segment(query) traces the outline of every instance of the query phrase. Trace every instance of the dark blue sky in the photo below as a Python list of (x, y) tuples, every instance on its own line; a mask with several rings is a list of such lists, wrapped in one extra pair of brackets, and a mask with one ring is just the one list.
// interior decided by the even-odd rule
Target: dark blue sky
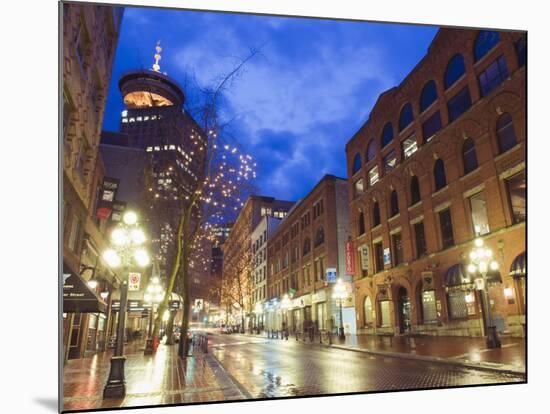
[[(152, 67), (155, 42), (161, 40), (162, 49), (161, 70), (184, 85), (186, 74), (193, 74), (201, 86), (213, 86), (218, 78), (229, 71), (248, 54), (249, 49), (262, 47), (262, 53), (251, 60), (226, 95), (225, 117), (232, 120), (231, 129), (241, 145), (258, 161), (257, 182), (261, 194), (293, 200), (303, 197), (325, 173), (346, 177), (345, 144), (366, 120), (379, 94), (398, 84), (423, 57), (436, 32), (436, 27), (259, 16), (126, 7), (109, 92), (104, 125), (105, 130), (118, 130), (123, 103), (117, 85), (120, 75), (128, 70)], [(190, 106), (193, 100), (193, 91), (187, 91)]]

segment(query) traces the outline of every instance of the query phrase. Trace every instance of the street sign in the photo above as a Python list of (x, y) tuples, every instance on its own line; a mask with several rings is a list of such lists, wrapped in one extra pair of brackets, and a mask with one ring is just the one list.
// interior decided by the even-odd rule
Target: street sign
[(337, 279), (337, 277), (336, 268), (327, 268), (326, 271), (326, 281), (329, 283), (336, 283)]
[(140, 287), (141, 274), (139, 273), (129, 273), (129, 279), (128, 290), (131, 291), (138, 291)]
[(201, 299), (195, 299), (195, 304), (194, 306), (195, 310), (199, 311), (203, 309), (203, 300)]
[(368, 271), (369, 258), (368, 255), (368, 246), (364, 245), (360, 248), (361, 254), (361, 266), (362, 270)]

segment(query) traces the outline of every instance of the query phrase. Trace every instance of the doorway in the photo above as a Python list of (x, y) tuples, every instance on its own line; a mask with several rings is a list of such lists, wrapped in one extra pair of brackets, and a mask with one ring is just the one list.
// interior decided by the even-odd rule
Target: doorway
[(403, 334), (410, 331), (411, 323), (411, 306), (410, 299), (407, 292), (406, 288), (400, 287), (398, 291), (398, 311), (399, 333)]

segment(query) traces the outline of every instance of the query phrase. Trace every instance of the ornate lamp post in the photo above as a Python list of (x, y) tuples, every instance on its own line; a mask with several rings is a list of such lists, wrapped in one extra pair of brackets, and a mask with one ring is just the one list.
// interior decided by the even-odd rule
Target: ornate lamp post
[(476, 278), (476, 287), (483, 292), (483, 308), (487, 329), (487, 336), (486, 341), (488, 348), (500, 348), (501, 344), (492, 315), (487, 283), (487, 274), (489, 270), (498, 271), (498, 263), (492, 259), (493, 255), (491, 250), (483, 247), (484, 243), (482, 239), (478, 238), (474, 242), (476, 247), (469, 252), (470, 263), (467, 267), (468, 272)]
[(280, 303), (280, 307), (283, 312), (283, 318), (285, 325), (284, 335), (285, 335), (288, 340), (288, 333), (287, 335), (288, 329), (288, 319), (287, 315), (289, 307), (290, 309), (291, 303), (288, 294), (285, 294), (282, 299)]
[(344, 328), (343, 323), (343, 310), (342, 312), (343, 302), (348, 298), (348, 293), (342, 279), (339, 278), (334, 286), (333, 291), (333, 297), (339, 305), (340, 324), (339, 331), (339, 339), (345, 340)]
[(149, 303), (150, 307), (149, 321), (148, 332), (144, 354), (149, 355), (153, 353), (154, 345), (153, 347), (152, 328), (153, 317), (155, 310), (155, 306), (159, 304), (163, 299), (165, 294), (160, 284), (159, 278), (155, 276), (152, 279), (146, 290), (144, 297), (145, 302)]
[(127, 310), (128, 281), (130, 266), (135, 263), (138, 267), (146, 267), (149, 263), (149, 256), (146, 250), (142, 246), (146, 239), (144, 234), (138, 224), (138, 219), (136, 213), (132, 211), (128, 211), (123, 215), (123, 220), (111, 233), (112, 248), (106, 250), (103, 254), (104, 259), (110, 267), (116, 268), (122, 265), (122, 279), (121, 286), (119, 315), (117, 328), (116, 345), (114, 356), (111, 359), (111, 363), (109, 377), (104, 389), (103, 398), (123, 398), (126, 393), (124, 369), (124, 365), (126, 358), (123, 354), (126, 308)]

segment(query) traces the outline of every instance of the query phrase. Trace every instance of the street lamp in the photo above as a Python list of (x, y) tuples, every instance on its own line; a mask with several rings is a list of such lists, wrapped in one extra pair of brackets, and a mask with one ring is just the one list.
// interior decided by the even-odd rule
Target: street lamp
[(153, 347), (152, 328), (153, 316), (155, 309), (155, 305), (158, 305), (163, 299), (165, 294), (160, 284), (159, 278), (155, 276), (152, 279), (146, 290), (144, 297), (145, 302), (149, 303), (150, 309), (148, 333), (146, 342), (146, 346), (144, 352), (145, 355), (149, 355), (153, 353), (154, 345)]
[(476, 288), (482, 285), (480, 290), (483, 292), (483, 307), (487, 330), (487, 336), (486, 341), (488, 348), (501, 348), (501, 343), (494, 322), (490, 305), (490, 301), (487, 283), (487, 274), (489, 270), (498, 271), (498, 263), (494, 260), (492, 260), (493, 254), (491, 250), (484, 247), (483, 239), (477, 238), (474, 243), (476, 247), (469, 252), (470, 263), (467, 267), (467, 271), (474, 277), (479, 274), (480, 278), (476, 278)]
[(257, 302), (255, 306), (254, 312), (255, 314), (256, 329), (258, 334), (260, 333), (260, 325), (258, 322), (261, 315), (263, 315), (263, 307), (261, 303), (259, 302)]
[(341, 278), (339, 278), (333, 289), (333, 297), (339, 304), (340, 325), (339, 330), (339, 339), (345, 340), (344, 328), (343, 323), (343, 312), (342, 308), (343, 306), (343, 302), (347, 299), (348, 295), (347, 289), (343, 282)]
[(124, 214), (123, 219), (111, 233), (111, 241), (112, 247), (106, 250), (103, 254), (103, 258), (111, 268), (116, 268), (122, 265), (122, 280), (120, 288), (120, 304), (117, 331), (115, 352), (111, 360), (109, 377), (103, 393), (103, 398), (123, 398), (126, 393), (124, 369), (124, 365), (126, 358), (123, 354), (124, 348), (125, 314), (126, 316), (128, 288), (128, 279), (130, 267), (133, 263), (140, 267), (146, 267), (149, 263), (149, 256), (146, 250), (141, 247), (145, 240), (145, 236), (138, 224), (137, 215), (134, 211), (129, 211)]
[(287, 314), (289, 309), (291, 305), (290, 299), (288, 295), (286, 293), (280, 303), (280, 306), (283, 311), (283, 315), (285, 327), (285, 331), (284, 334), (287, 339), (288, 339), (288, 333), (287, 335), (288, 329), (288, 316)]

